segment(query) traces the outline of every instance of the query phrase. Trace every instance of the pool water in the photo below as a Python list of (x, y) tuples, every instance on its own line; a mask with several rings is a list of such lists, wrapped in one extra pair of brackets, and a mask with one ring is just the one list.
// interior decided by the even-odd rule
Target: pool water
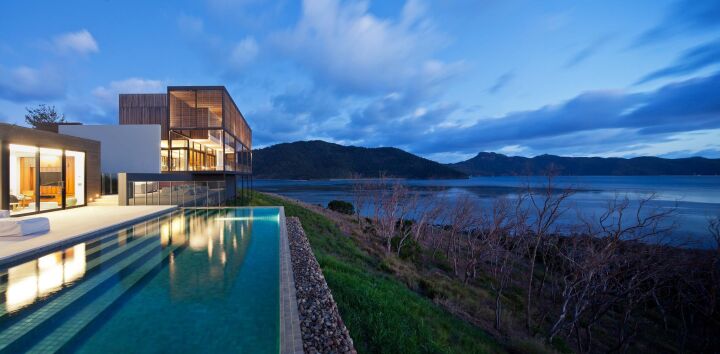
[(40, 254), (22, 261), (0, 266), (0, 352), (16, 353), (26, 351), (100, 353), (218, 352), (277, 353), (279, 348), (279, 210), (275, 208), (224, 208), (220, 209), (185, 209), (115, 232), (102, 235), (55, 252)]

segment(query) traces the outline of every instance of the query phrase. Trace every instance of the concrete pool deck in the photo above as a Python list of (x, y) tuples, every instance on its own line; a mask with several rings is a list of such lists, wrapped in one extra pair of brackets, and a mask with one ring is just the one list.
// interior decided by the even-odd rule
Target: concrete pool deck
[(12, 262), (32, 253), (69, 245), (83, 238), (121, 228), (143, 220), (151, 218), (177, 209), (177, 206), (86, 206), (65, 210), (61, 210), (18, 218), (17, 219), (40, 217), (45, 217), (49, 219), (50, 231), (46, 233), (17, 237), (0, 237), (0, 263)]
[(280, 239), (280, 353), (286, 354), (300, 354), (304, 353), (297, 300), (294, 277), (289, 245), (289, 239), (284, 209), (281, 205), (279, 213)]

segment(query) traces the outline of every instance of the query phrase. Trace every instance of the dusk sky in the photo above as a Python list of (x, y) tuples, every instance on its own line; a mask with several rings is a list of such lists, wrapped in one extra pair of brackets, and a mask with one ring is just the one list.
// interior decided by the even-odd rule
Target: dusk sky
[(164, 92), (167, 85), (225, 85), (252, 127), (255, 148), (281, 142), (316, 139), (368, 147), (395, 146), (441, 162), (454, 162), (471, 157), (483, 150), (530, 157), (541, 154), (611, 156), (652, 155), (670, 157), (700, 156), (720, 158), (720, 0), (650, 1), (478, 1), (340, 1), (330, 0), (282, 1), (236, 0), (178, 1), (3, 1), (0, 5), (0, 120), (23, 124), (25, 108), (42, 103), (54, 104), (69, 120), (92, 124), (117, 124), (118, 93)]

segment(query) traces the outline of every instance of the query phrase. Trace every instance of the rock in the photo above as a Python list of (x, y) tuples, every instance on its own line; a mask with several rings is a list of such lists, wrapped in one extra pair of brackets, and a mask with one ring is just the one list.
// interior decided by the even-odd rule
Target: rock
[(290, 217), (286, 219), (296, 292), (303, 345), (306, 353), (356, 353), (352, 341), (339, 313), (331, 293), (298, 218)]

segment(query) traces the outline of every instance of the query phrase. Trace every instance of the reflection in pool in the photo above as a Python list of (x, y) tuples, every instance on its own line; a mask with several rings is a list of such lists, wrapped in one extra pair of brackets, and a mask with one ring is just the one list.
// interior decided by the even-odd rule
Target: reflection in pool
[(36, 300), (58, 290), (64, 285), (71, 283), (79, 278), (84, 274), (86, 265), (85, 260), (85, 244), (81, 243), (61, 251), (55, 252), (13, 267), (9, 268), (7, 272), (6, 311), (12, 312), (32, 303)]
[(125, 352), (220, 352), (241, 350), (249, 352), (277, 352), (279, 347), (279, 211), (275, 208), (226, 208), (222, 209), (185, 209), (111, 233), (105, 234), (64, 249), (0, 267), (0, 332), (0, 352), (47, 351), (102, 352), (121, 350)]

